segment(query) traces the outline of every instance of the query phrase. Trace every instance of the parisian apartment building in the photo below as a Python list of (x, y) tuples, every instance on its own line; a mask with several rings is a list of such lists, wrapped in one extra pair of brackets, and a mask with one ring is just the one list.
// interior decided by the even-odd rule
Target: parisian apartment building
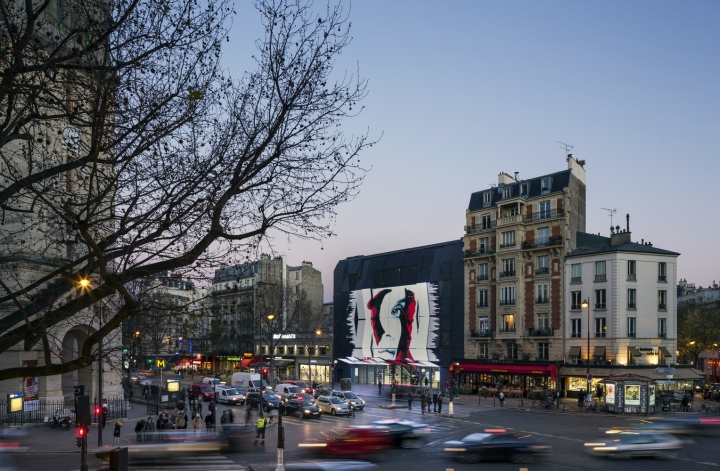
[(677, 318), (676, 285), (678, 253), (653, 246), (651, 242), (632, 242), (628, 215), (628, 228), (622, 231), (618, 225), (609, 237), (582, 233), (578, 234), (578, 247), (567, 255), (565, 263), (566, 314), (565, 325), (567, 363), (574, 364), (589, 362), (594, 365), (647, 366), (676, 364), (677, 336)]
[(565, 278), (564, 257), (576, 248), (576, 233), (585, 231), (586, 217), (586, 180), (585, 163), (568, 155), (566, 170), (526, 179), (500, 172), (497, 185), (472, 194), (466, 213), (466, 224), (464, 237), (465, 283), (465, 358), (482, 360), (540, 362), (562, 361), (564, 357), (563, 340), (563, 315)]

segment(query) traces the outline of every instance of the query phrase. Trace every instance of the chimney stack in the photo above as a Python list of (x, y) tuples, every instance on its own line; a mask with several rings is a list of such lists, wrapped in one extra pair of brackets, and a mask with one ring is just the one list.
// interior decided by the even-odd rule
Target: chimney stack
[(629, 220), (630, 218), (629, 214), (630, 213), (626, 214), (626, 228), (627, 232), (630, 232), (629, 224)]

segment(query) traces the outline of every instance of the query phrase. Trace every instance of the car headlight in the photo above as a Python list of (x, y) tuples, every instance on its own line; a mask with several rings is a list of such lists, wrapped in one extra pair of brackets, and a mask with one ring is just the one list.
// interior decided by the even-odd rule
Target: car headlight
[(365, 401), (363, 399), (361, 402), (362, 405), (365, 405)]
[(307, 410), (307, 409), (302, 412), (306, 413), (310, 413), (310, 410)]

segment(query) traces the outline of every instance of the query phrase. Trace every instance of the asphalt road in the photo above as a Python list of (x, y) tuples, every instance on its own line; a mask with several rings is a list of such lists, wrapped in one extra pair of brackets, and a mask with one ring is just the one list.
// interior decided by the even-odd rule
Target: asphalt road
[[(511, 432), (528, 434), (553, 446), (553, 455), (544, 463), (521, 466), (533, 470), (596, 469), (633, 470), (653, 467), (653, 471), (670, 470), (700, 470), (720, 468), (720, 457), (715, 448), (718, 438), (696, 437), (681, 453), (679, 459), (667, 461), (655, 460), (608, 461), (585, 455), (583, 443), (596, 439), (608, 429), (630, 427), (642, 417), (591, 415), (522, 410), (494, 407), (478, 407), (474, 405), (456, 405), (455, 410), (457, 417), (438, 417), (433, 414), (421, 415), (418, 405), (411, 411), (405, 409), (387, 410), (375, 406), (387, 403), (375, 397), (365, 397), (369, 407), (354, 418), (324, 416), (320, 419), (300, 421), (296, 418), (284, 418), (286, 434), (285, 461), (311, 458), (298, 444), (313, 441), (323, 441), (325, 437), (340, 433), (349, 425), (368, 424), (383, 418), (399, 417), (425, 423), (433, 429), (422, 448), (406, 450), (396, 450), (381, 457), (378, 463), (381, 469), (396, 470), (403, 468), (423, 471), (452, 469), (456, 471), (484, 469), (519, 470), (520, 465), (509, 463), (462, 464), (449, 461), (442, 451), (443, 442), (490, 428), (503, 428)], [(141, 470), (181, 469), (204, 470), (243, 470), (251, 463), (270, 463), (276, 460), (276, 425), (268, 430), (265, 446), (253, 446), (251, 439), (244, 452), (231, 454), (213, 453), (181, 458), (170, 456), (161, 460), (132, 464), (130, 469)], [(73, 471), (79, 469), (79, 455), (75, 453), (14, 453), (17, 469), (37, 471)], [(91, 457), (90, 470), (99, 469), (98, 461)], [(241, 407), (236, 409), (236, 419), (242, 417)]]

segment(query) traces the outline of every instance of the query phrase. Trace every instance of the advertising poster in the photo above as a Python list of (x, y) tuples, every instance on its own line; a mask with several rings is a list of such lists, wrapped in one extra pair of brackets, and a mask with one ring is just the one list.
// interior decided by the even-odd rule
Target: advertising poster
[(606, 391), (605, 402), (609, 404), (614, 404), (615, 402), (615, 391), (616, 385), (613, 383), (606, 383), (605, 390)]
[[(39, 406), (39, 377), (22, 377), (24, 406), (25, 411), (37, 410)], [(25, 360), (21, 363), (23, 368), (28, 368), (37, 366), (37, 360)]]
[(639, 406), (641, 402), (640, 399), (641, 394), (640, 393), (640, 385), (625, 385), (625, 404), (629, 406), (635, 405)]
[(380, 358), (384, 360), (409, 361), (438, 361), (436, 353), (436, 344), (438, 324), (437, 313), (437, 289), (435, 285), (427, 283), (387, 288), (355, 290), (351, 293), (348, 320), (350, 328), (351, 341), (354, 345), (353, 356), (360, 358)]

